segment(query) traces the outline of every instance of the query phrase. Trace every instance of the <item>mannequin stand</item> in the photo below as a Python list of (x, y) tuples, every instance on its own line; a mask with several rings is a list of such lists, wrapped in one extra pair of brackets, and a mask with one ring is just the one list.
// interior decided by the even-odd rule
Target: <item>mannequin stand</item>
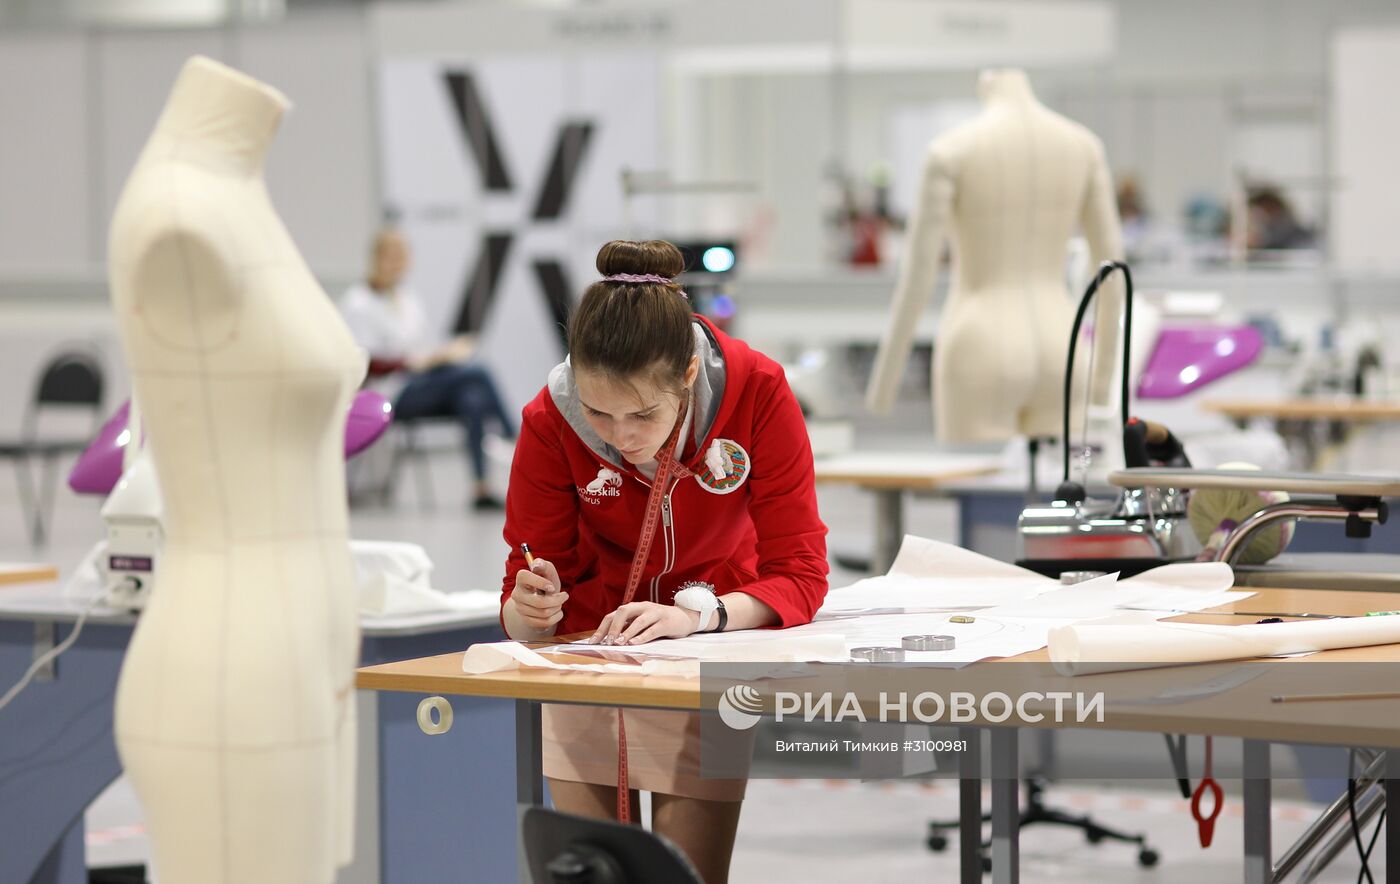
[[(1156, 851), (1147, 846), (1145, 834), (1132, 835), (1101, 825), (1087, 815), (1075, 815), (1045, 806), (1043, 801), (1044, 781), (1038, 778), (1028, 778), (1022, 781), (1026, 791), (1026, 801), (1020, 813), (1020, 828), (1039, 823), (1066, 826), (1082, 830), (1089, 843), (1096, 844), (1106, 839), (1135, 844), (1139, 847), (1138, 862), (1144, 868), (1154, 867), (1161, 858)], [(930, 821), (926, 844), (932, 851), (941, 852), (949, 845), (945, 831), (960, 828), (958, 820), (947, 821)], [(984, 871), (990, 871), (991, 866), (990, 839), (981, 842), (981, 858)], [(991, 817), (987, 814), (982, 816), (982, 822), (989, 822)]]

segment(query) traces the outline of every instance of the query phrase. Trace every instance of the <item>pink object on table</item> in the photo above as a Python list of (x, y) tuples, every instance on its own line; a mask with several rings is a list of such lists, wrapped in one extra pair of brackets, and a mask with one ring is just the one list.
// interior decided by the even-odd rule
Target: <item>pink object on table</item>
[(1263, 349), (1263, 338), (1259, 330), (1251, 326), (1217, 327), (1162, 328), (1148, 364), (1138, 383), (1137, 395), (1143, 399), (1168, 399), (1181, 397), (1254, 362)]
[[(68, 478), (69, 487), (76, 493), (105, 495), (111, 492), (122, 473), (123, 450), (130, 437), (127, 428), (130, 406), (129, 399), (107, 420), (94, 440), (79, 457)], [(367, 448), (383, 434), (391, 422), (392, 406), (384, 396), (372, 391), (362, 390), (357, 393), (347, 416), (344, 439), (344, 457), (348, 459)]]

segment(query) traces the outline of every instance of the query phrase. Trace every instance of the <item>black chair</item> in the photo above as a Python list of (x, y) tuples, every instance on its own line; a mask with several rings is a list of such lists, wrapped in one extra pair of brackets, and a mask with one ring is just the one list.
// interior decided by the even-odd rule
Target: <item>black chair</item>
[[(1160, 859), (1159, 853), (1148, 845), (1145, 834), (1131, 834), (1102, 825), (1087, 815), (1077, 815), (1046, 806), (1043, 797), (1045, 783), (1040, 777), (1030, 777), (1022, 781), (1026, 791), (1026, 801), (1019, 811), (1019, 827), (1024, 828), (1034, 824), (1053, 824), (1081, 830), (1089, 844), (1096, 844), (1106, 840), (1120, 841), (1136, 845), (1138, 849), (1138, 864), (1144, 868), (1154, 867)], [(930, 821), (926, 844), (932, 851), (941, 852), (946, 849), (949, 843), (946, 831), (961, 828), (961, 820)], [(991, 871), (991, 840), (983, 840), (981, 862), (984, 871)], [(985, 813), (981, 822), (990, 822), (991, 816)]]
[(425, 442), (423, 436), (425, 432), (431, 433), (434, 425), (451, 423), (454, 428), (460, 425), (455, 417), (428, 417), (403, 419), (395, 417), (385, 437), (388, 441), (387, 461), (361, 457), (359, 461), (360, 472), (354, 474), (350, 485), (352, 505), (368, 503), (386, 506), (395, 498), (398, 484), (405, 466), (413, 469), (416, 488), (416, 497), (419, 508), (426, 512), (436, 508), (435, 483), (429, 461), (433, 450)]
[(525, 812), (522, 822), (522, 836), (532, 884), (649, 884), (654, 881), (672, 884), (702, 884), (699, 874), (684, 855), (667, 840), (636, 825), (579, 817), (533, 806)]
[(459, 421), (454, 417), (435, 416), (406, 419), (396, 418), (393, 425), (397, 430), (396, 444), (385, 484), (385, 502), (396, 486), (404, 463), (410, 463), (414, 470), (417, 487), (417, 496), (420, 509), (427, 511), (435, 509), (434, 481), (431, 472), (430, 459), (431, 451), (424, 443), (422, 435), (425, 429), (434, 425), (451, 424), (459, 427)]
[[(101, 364), (92, 352), (85, 350), (65, 350), (50, 359), (41, 373), (33, 395), (25, 410), (18, 440), (0, 441), (0, 457), (15, 461), (22, 514), (33, 546), (37, 548), (45, 542), (54, 502), (58, 461), (62, 456), (83, 452), (100, 425), (104, 390), (104, 376)], [(41, 430), (41, 419), (47, 412), (83, 409), (91, 412), (91, 429), (81, 437), (48, 437)], [(37, 486), (30, 467), (33, 459), (42, 460), (43, 475)]]

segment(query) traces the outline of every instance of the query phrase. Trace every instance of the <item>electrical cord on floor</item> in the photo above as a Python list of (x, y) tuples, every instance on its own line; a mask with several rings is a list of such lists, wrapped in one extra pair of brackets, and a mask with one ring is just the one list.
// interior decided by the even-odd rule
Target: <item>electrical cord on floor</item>
[(1375, 884), (1369, 866), (1369, 859), (1376, 843), (1381, 829), (1385, 822), (1387, 808), (1383, 808), (1378, 818), (1376, 826), (1372, 833), (1369, 845), (1363, 846), (1361, 831), (1355, 807), (1356, 794), (1355, 765), (1355, 749), (1350, 749), (1349, 754), (1349, 776), (1347, 788), (1348, 810), (1353, 837), (1361, 862), (1361, 868), (1358, 873), (1357, 884)]
[(30, 682), (41, 669), (71, 647), (76, 641), (81, 633), (83, 626), (91, 611), (100, 604), (106, 601), (112, 596), (114, 589), (108, 589), (91, 600), (81, 611), (70, 635), (57, 645), (35, 660), (18, 682), (7, 691), (0, 699), (0, 710), (4, 709)]

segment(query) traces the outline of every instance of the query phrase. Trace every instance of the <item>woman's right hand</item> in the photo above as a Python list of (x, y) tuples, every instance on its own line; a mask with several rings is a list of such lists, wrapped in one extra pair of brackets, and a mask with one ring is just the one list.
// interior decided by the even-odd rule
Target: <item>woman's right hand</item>
[(514, 590), (511, 599), (524, 624), (536, 632), (551, 632), (563, 617), (562, 608), (570, 595), (563, 591), (557, 569), (550, 561), (536, 557), (532, 569), (517, 571)]

